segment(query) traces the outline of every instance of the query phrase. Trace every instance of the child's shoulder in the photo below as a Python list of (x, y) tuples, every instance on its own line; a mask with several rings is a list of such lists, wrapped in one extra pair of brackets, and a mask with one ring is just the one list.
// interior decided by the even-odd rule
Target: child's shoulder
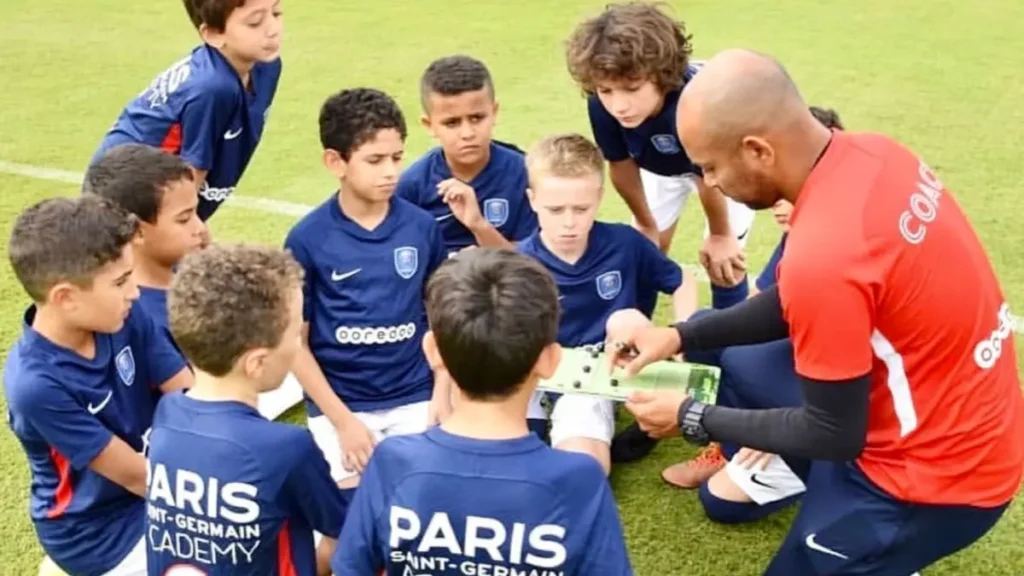
[(331, 194), (328, 198), (301, 217), (292, 227), (287, 236), (289, 243), (293, 241), (304, 239), (311, 234), (315, 235), (322, 232), (322, 227), (326, 220), (330, 218), (330, 214), (332, 207), (332, 203), (337, 203), (337, 192)]
[(6, 401), (10, 410), (16, 412), (29, 409), (33, 406), (46, 400), (55, 386), (59, 387), (60, 377), (55, 357), (45, 350), (32, 346), (29, 338), (21, 337), (8, 352), (3, 371), (3, 385)]
[(534, 474), (535, 480), (542, 481), (559, 494), (572, 493), (578, 491), (590, 493), (607, 481), (603, 470), (593, 457), (585, 454), (545, 447), (537, 452)]
[(241, 87), (236, 75), (216, 49), (206, 44), (199, 44), (189, 54), (179, 59), (163, 70), (152, 82), (147, 91), (150, 97), (166, 97), (179, 94), (191, 99), (214, 99), (237, 98), (241, 93)]

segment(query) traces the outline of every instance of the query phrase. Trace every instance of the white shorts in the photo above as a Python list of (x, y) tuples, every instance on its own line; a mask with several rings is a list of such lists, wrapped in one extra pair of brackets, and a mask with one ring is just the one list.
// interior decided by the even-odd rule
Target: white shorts
[(289, 409), (303, 401), (303, 389), (293, 373), (288, 373), (279, 388), (258, 394), (258, 412), (270, 421), (277, 418)]
[[(147, 543), (144, 535), (121, 562), (109, 571), (103, 576), (147, 576)], [(64, 573), (47, 555), (40, 566), (37, 576), (74, 576)]]
[[(355, 413), (356, 417), (368, 428), (378, 442), (387, 437), (425, 432), (428, 427), (430, 401), (423, 401), (390, 409)], [(324, 415), (308, 418), (308, 427), (316, 443), (323, 453), (329, 465), (332, 478), (337, 482), (355, 476), (357, 472), (346, 469), (342, 460), (342, 447), (336, 430), (332, 422)]]
[(756, 503), (762, 505), (777, 501), (805, 491), (806, 487), (803, 482), (790, 468), (781, 457), (774, 455), (762, 469), (755, 467), (748, 469), (736, 464), (732, 460), (727, 464), (725, 469), (730, 479)]
[[(691, 193), (696, 193), (698, 176), (690, 174), (675, 176), (663, 176), (641, 169), (640, 174), (647, 204), (653, 215), (659, 231), (663, 231), (671, 227), (680, 217)], [(726, 198), (728, 209), (730, 226), (740, 243), (741, 247), (745, 247), (756, 213), (745, 205)], [(709, 228), (705, 219), (704, 237), (709, 234)]]
[(551, 416), (551, 445), (556, 447), (568, 438), (587, 438), (610, 444), (615, 432), (614, 400), (585, 395), (565, 394), (556, 401)]

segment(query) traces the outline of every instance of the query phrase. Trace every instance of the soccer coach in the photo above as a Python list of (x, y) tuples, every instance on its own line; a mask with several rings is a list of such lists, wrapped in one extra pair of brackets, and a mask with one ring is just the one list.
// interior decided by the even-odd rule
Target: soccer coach
[(795, 204), (786, 249), (778, 268), (778, 286), (741, 304), (668, 328), (645, 327), (632, 333), (609, 334), (608, 350), (630, 350), (616, 359), (632, 375), (647, 364), (679, 353), (791, 338), (805, 403), (799, 408), (744, 410), (704, 405), (678, 392), (635, 393), (627, 405), (645, 431), (659, 438), (681, 433), (691, 443), (730, 442), (767, 452), (814, 459), (803, 504), (785, 541), (765, 572), (766, 576), (803, 574), (907, 576), (975, 542), (994, 526), (1018, 491), (1024, 467), (1024, 409), (1009, 308), (984, 249), (961, 208), (924, 161), (892, 139), (877, 134), (832, 132), (816, 121), (786, 71), (772, 58), (744, 50), (726, 50), (710, 60), (682, 94), (677, 115), (679, 136), (690, 158), (703, 169), (706, 184), (753, 208), (766, 209), (782, 198)]

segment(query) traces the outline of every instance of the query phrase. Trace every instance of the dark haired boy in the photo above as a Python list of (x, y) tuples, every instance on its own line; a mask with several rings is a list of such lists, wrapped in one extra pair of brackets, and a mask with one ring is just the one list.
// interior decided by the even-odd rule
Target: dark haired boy
[(144, 91), (129, 102), (102, 141), (91, 162), (95, 162), (111, 147), (128, 142), (147, 144), (181, 156), (193, 169), (199, 192), (198, 216), (205, 222), (234, 191), (260, 141), (281, 73), (280, 51), (282, 27), (281, 0), (184, 0), (186, 10), (203, 41), (190, 55), (176, 62), (154, 79)]
[(532, 233), (537, 228), (537, 221), (525, 198), (527, 183), (523, 152), (514, 146), (493, 140), (493, 131), (498, 109), (492, 77), (483, 62), (468, 56), (454, 55), (435, 60), (427, 67), (420, 81), (420, 92), (423, 111), (420, 121), (440, 144), (415, 162), (401, 175), (396, 194), (429, 211), (440, 226), (449, 256), (469, 246), (506, 247)]
[(570, 74), (587, 96), (588, 112), (594, 137), (608, 163), (611, 182), (632, 212), (634, 225), (668, 253), (682, 209), (692, 192), (698, 192), (708, 222), (700, 258), (712, 281), (712, 298), (717, 309), (742, 301), (748, 293), (743, 252), (754, 218), (753, 211), (704, 185), (701, 170), (691, 162), (677, 137), (676, 107), (684, 85), (699, 71), (699, 64), (690, 61), (692, 46), (682, 23), (674, 20), (655, 3), (635, 2), (609, 5), (603, 13), (579, 24), (568, 41), (566, 57)]
[(142, 454), (144, 433), (151, 426), (155, 405), (153, 388), (174, 389), (191, 377), (184, 361), (147, 315), (132, 306), (139, 293), (132, 277), (133, 259), (132, 241), (137, 231), (136, 218), (105, 200), (92, 196), (48, 199), (24, 209), (14, 223), (7, 249), (15, 277), (34, 302), (24, 314), (23, 334), (8, 353), (4, 367), (3, 384), (10, 425), (28, 458), (30, 473), (30, 515), (43, 549), (59, 568), (72, 575), (141, 576), (145, 574), (144, 501), (146, 470)]
[[(280, 387), (299, 349), (302, 324), (302, 269), (287, 252), (274, 248), (240, 245), (218, 245), (184, 259), (170, 290), (169, 309), (171, 331), (196, 372), (195, 385), (186, 393), (170, 394), (159, 403), (148, 440), (147, 460), (148, 472), (146, 533), (149, 541), (148, 564), (151, 574), (208, 574), (217, 576), (263, 574), (309, 576), (329, 574), (328, 562), (344, 519), (345, 504), (309, 431), (299, 427), (268, 421), (257, 411), (259, 394)], [(314, 530), (326, 536), (314, 552)]]
[(167, 328), (167, 292), (174, 277), (174, 269), (186, 255), (201, 248), (205, 227), (197, 212), (198, 197), (192, 171), (182, 158), (143, 144), (122, 144), (109, 149), (86, 171), (84, 182), (84, 191), (107, 199), (135, 216), (139, 223), (139, 230), (133, 242), (135, 260), (133, 274), (140, 291), (139, 304), (166, 332)]
[(430, 330), (423, 339), (423, 348), (433, 368), (447, 372), (455, 384), (456, 401), (450, 418), (423, 434), (385, 439), (374, 453), (341, 534), (331, 568), (337, 576), (411, 573), (613, 575), (632, 574), (613, 495), (600, 467), (591, 457), (551, 449), (528, 430), (525, 416), (538, 379), (552, 376), (560, 359), (558, 290), (552, 277), (536, 260), (508, 249), (482, 248), (461, 253), (441, 265), (428, 284), (427, 301)]
[(406, 126), (401, 110), (391, 97), (375, 89), (357, 87), (330, 96), (321, 108), (319, 119), (324, 164), (340, 183), (338, 191), (299, 222), (288, 234), (285, 244), (304, 269), (303, 344), (292, 369), (307, 394), (308, 426), (331, 467), (331, 473), (348, 497), (354, 489), (376, 443), (383, 437), (423, 431), (447, 411), (448, 393), (442, 382), (437, 386), (419, 344), (427, 327), (424, 294), (428, 277), (446, 257), (440, 230), (430, 214), (393, 195), (404, 153)]

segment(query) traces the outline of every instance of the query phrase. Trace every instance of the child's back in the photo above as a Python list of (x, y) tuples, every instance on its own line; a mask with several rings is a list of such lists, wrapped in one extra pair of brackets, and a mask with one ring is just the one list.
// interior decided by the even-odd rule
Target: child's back
[(427, 308), (431, 330), (424, 338), (423, 349), (434, 371), (445, 371), (456, 385), (453, 413), (439, 427), (420, 434), (387, 439), (377, 446), (354, 500), (331, 565), (338, 576), (386, 573), (620, 575), (631, 574), (615, 503), (601, 468), (589, 457), (552, 450), (527, 429), (526, 411), (539, 378), (552, 377), (562, 354), (556, 340), (558, 325), (558, 294), (552, 277), (535, 260), (507, 249), (482, 248), (461, 253), (440, 266), (427, 285)]
[[(455, 574), (502, 574), (502, 568), (547, 570), (564, 574), (622, 574), (627, 568), (614, 553), (622, 550), (622, 535), (611, 491), (598, 464), (587, 456), (554, 451), (533, 434), (506, 440), (484, 440), (451, 434), (437, 427), (421, 435), (388, 438), (377, 447), (361, 489), (368, 493), (358, 497), (349, 517), (352, 522), (372, 528), (358, 545), (368, 548), (370, 563), (346, 566), (344, 573), (369, 573), (381, 563), (387, 563), (390, 573), (401, 574), (407, 565), (416, 573)], [(346, 539), (346, 546), (356, 543)]]
[[(308, 431), (300, 427), (266, 420), (258, 413), (258, 395), (280, 386), (300, 345), (302, 268), (285, 252), (275, 248), (217, 245), (184, 259), (169, 293), (169, 324), (196, 373), (195, 385), (186, 393), (169, 394), (159, 404), (147, 442), (148, 468), (146, 530), (148, 541), (148, 567), (151, 574), (270, 575), (312, 576), (318, 572), (313, 530), (325, 535), (323, 557), (327, 557), (344, 519), (344, 504), (324, 459)], [(238, 277), (247, 280), (236, 287)]]

